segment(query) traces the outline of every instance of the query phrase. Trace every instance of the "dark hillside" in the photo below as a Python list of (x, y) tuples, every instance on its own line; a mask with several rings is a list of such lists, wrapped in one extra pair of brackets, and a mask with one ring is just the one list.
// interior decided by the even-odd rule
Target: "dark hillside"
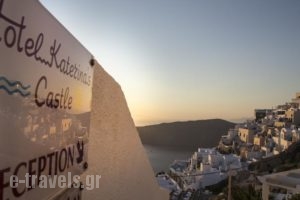
[(235, 124), (224, 120), (218, 119), (210, 119), (208, 120), (203, 120), (182, 122), (164, 123), (160, 124), (141, 127), (137, 127), (142, 143), (146, 144), (166, 146), (172, 146), (181, 147), (187, 149), (192, 149), (194, 150), (199, 147), (213, 147), (217, 145), (222, 135), (227, 134), (228, 128), (233, 128)]

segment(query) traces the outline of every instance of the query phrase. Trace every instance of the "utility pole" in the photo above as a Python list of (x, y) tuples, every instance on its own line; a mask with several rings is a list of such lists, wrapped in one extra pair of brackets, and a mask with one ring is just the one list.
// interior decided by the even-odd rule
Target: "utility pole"
[(231, 200), (231, 182), (232, 180), (231, 169), (228, 173), (228, 177), (229, 175), (228, 180), (228, 200)]
[(229, 168), (229, 170), (227, 174), (228, 174), (228, 200), (229, 200), (233, 199), (231, 197), (232, 181), (232, 176), (234, 176), (238, 173), (237, 172), (232, 170)]

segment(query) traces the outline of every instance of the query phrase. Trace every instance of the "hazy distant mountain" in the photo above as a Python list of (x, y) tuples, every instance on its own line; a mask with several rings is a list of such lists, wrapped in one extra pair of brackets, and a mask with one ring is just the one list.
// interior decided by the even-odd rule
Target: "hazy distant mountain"
[(219, 141), (221, 136), (227, 134), (228, 128), (233, 128), (235, 124), (224, 120), (218, 119), (211, 119), (207, 120), (203, 120), (182, 122), (165, 123), (154, 125), (139, 127), (137, 129), (141, 138), (142, 143), (146, 144), (166, 146), (175, 146), (194, 150), (200, 147), (213, 147), (217, 145)]

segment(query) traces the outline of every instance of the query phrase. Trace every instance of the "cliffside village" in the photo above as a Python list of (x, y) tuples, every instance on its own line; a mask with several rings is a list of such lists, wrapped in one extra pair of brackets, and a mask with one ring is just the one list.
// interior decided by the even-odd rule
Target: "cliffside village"
[[(248, 196), (255, 195), (257, 196), (250, 199), (289, 199), (300, 192), (300, 150), (300, 93), (296, 93), (296, 96), (289, 102), (271, 109), (254, 109), (255, 119), (237, 125), (233, 128), (229, 130), (227, 134), (222, 136), (217, 147), (209, 149), (200, 148), (193, 154), (189, 160), (176, 160), (170, 166), (170, 179), (161, 174), (156, 176), (161, 184), (163, 179), (168, 179), (169, 183), (169, 189), (171, 193), (170, 199), (244, 199), (240, 195)], [(240, 193), (235, 192), (240, 189)], [(252, 191), (249, 191), (250, 186)]]

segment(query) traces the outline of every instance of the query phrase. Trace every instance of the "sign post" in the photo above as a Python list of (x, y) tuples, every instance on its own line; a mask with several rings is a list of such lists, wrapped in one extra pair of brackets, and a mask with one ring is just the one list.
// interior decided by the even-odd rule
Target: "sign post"
[[(92, 56), (55, 18), (36, 0), (19, 1), (15, 0), (0, 0), (0, 200), (19, 199), (47, 199), (62, 190), (71, 186), (74, 182), (80, 184), (80, 175), (88, 166), (87, 157), (93, 76)], [(64, 184), (57, 184), (60, 179), (65, 179)]]

